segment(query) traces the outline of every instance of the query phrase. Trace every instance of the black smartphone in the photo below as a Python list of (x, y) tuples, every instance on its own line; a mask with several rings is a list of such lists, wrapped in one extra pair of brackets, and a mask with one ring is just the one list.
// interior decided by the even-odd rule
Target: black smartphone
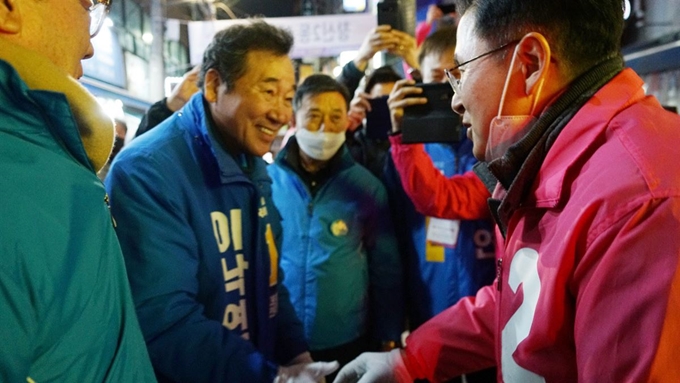
[(448, 83), (437, 83), (435, 84), (416, 84), (416, 86), (422, 88), (423, 92), (412, 97), (424, 97), (428, 99), (426, 104), (405, 107), (401, 124), (402, 142), (407, 143), (450, 142), (459, 142), (462, 137), (462, 128), (460, 117), (452, 110), (450, 106), (454, 91)]
[(387, 139), (388, 134), (391, 130), (391, 122), (388, 104), (387, 101), (388, 96), (384, 96), (378, 97), (369, 100), (372, 109), (366, 113), (366, 119), (365, 132), (367, 137), (371, 139), (382, 140)]
[(444, 15), (455, 12), (456, 10), (455, 4), (439, 4), (441, 5), (437, 5), (440, 9)]
[(377, 21), (378, 25), (390, 25), (394, 29), (402, 31), (404, 30), (404, 26), (402, 25), (400, 11), (399, 13), (398, 1), (394, 0), (383, 0), (377, 4)]

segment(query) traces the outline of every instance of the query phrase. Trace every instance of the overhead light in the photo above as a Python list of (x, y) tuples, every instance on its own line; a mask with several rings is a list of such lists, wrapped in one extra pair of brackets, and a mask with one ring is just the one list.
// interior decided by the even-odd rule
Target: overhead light
[(147, 32), (142, 35), (142, 40), (147, 44), (151, 44), (153, 41), (153, 36), (151, 33)]

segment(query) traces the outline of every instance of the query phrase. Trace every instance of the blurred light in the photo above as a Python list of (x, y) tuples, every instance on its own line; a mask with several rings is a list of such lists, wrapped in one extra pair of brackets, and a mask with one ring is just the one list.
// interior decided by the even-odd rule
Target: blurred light
[(624, 0), (624, 10), (623, 8), (624, 13), (623, 16), (624, 20), (628, 20), (630, 18), (632, 10), (631, 4), (630, 0)]
[(343, 0), (343, 10), (346, 12), (361, 12), (365, 11), (366, 7), (366, 0)]
[(342, 72), (342, 67), (340, 66), (335, 66), (332, 71), (334, 79), (335, 78), (337, 78)]
[(124, 120), (125, 116), (123, 109), (123, 102), (119, 99), (111, 99), (107, 98), (97, 97), (97, 100), (104, 110), (104, 111), (111, 119), (115, 119)]
[(142, 35), (142, 40), (147, 44), (151, 44), (153, 41), (153, 36), (151, 33), (147, 32)]
[(373, 68), (378, 68), (383, 66), (384, 64), (383, 55), (381, 54), (375, 54), (372, 60), (372, 64)]
[(357, 55), (358, 54), (358, 50), (353, 50), (351, 51), (346, 51), (340, 52), (340, 53), (337, 60), (339, 66), (343, 66), (347, 64), (348, 62), (353, 60)]
[(104, 21), (104, 26), (106, 26), (108, 28), (112, 28), (114, 27), (114, 23), (112, 19), (110, 17), (106, 17), (106, 19)]
[(274, 160), (273, 155), (271, 152), (267, 152), (262, 156), (263, 160), (269, 164), (273, 163)]

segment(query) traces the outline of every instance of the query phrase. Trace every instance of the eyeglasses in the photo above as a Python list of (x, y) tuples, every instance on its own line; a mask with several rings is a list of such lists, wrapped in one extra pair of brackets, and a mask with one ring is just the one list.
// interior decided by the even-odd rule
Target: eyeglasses
[(112, 0), (94, 0), (94, 3), (88, 10), (90, 14), (90, 25), (89, 32), (91, 38), (95, 37), (100, 30), (107, 15), (109, 11)]
[(492, 54), (498, 52), (518, 43), (521, 40), (514, 40), (489, 51), (479, 55), (469, 60), (457, 65), (450, 69), (445, 69), (445, 73), (449, 83), (453, 89), (455, 93), (459, 94), (461, 86), (461, 73), (460, 68), (470, 63)]

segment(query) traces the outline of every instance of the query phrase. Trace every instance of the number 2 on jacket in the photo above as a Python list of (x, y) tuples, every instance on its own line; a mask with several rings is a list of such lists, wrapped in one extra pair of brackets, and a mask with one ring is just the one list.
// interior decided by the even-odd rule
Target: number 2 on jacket
[(502, 331), (502, 354), (501, 361), (504, 383), (546, 383), (544, 378), (518, 365), (513, 358), (513, 354), (521, 342), (528, 337), (533, 321), (541, 289), (540, 280), (537, 267), (539, 254), (534, 249), (522, 248), (514, 255), (510, 267), (508, 281), (513, 293), (517, 293), (520, 284), (523, 284), (523, 302), (504, 327)]

